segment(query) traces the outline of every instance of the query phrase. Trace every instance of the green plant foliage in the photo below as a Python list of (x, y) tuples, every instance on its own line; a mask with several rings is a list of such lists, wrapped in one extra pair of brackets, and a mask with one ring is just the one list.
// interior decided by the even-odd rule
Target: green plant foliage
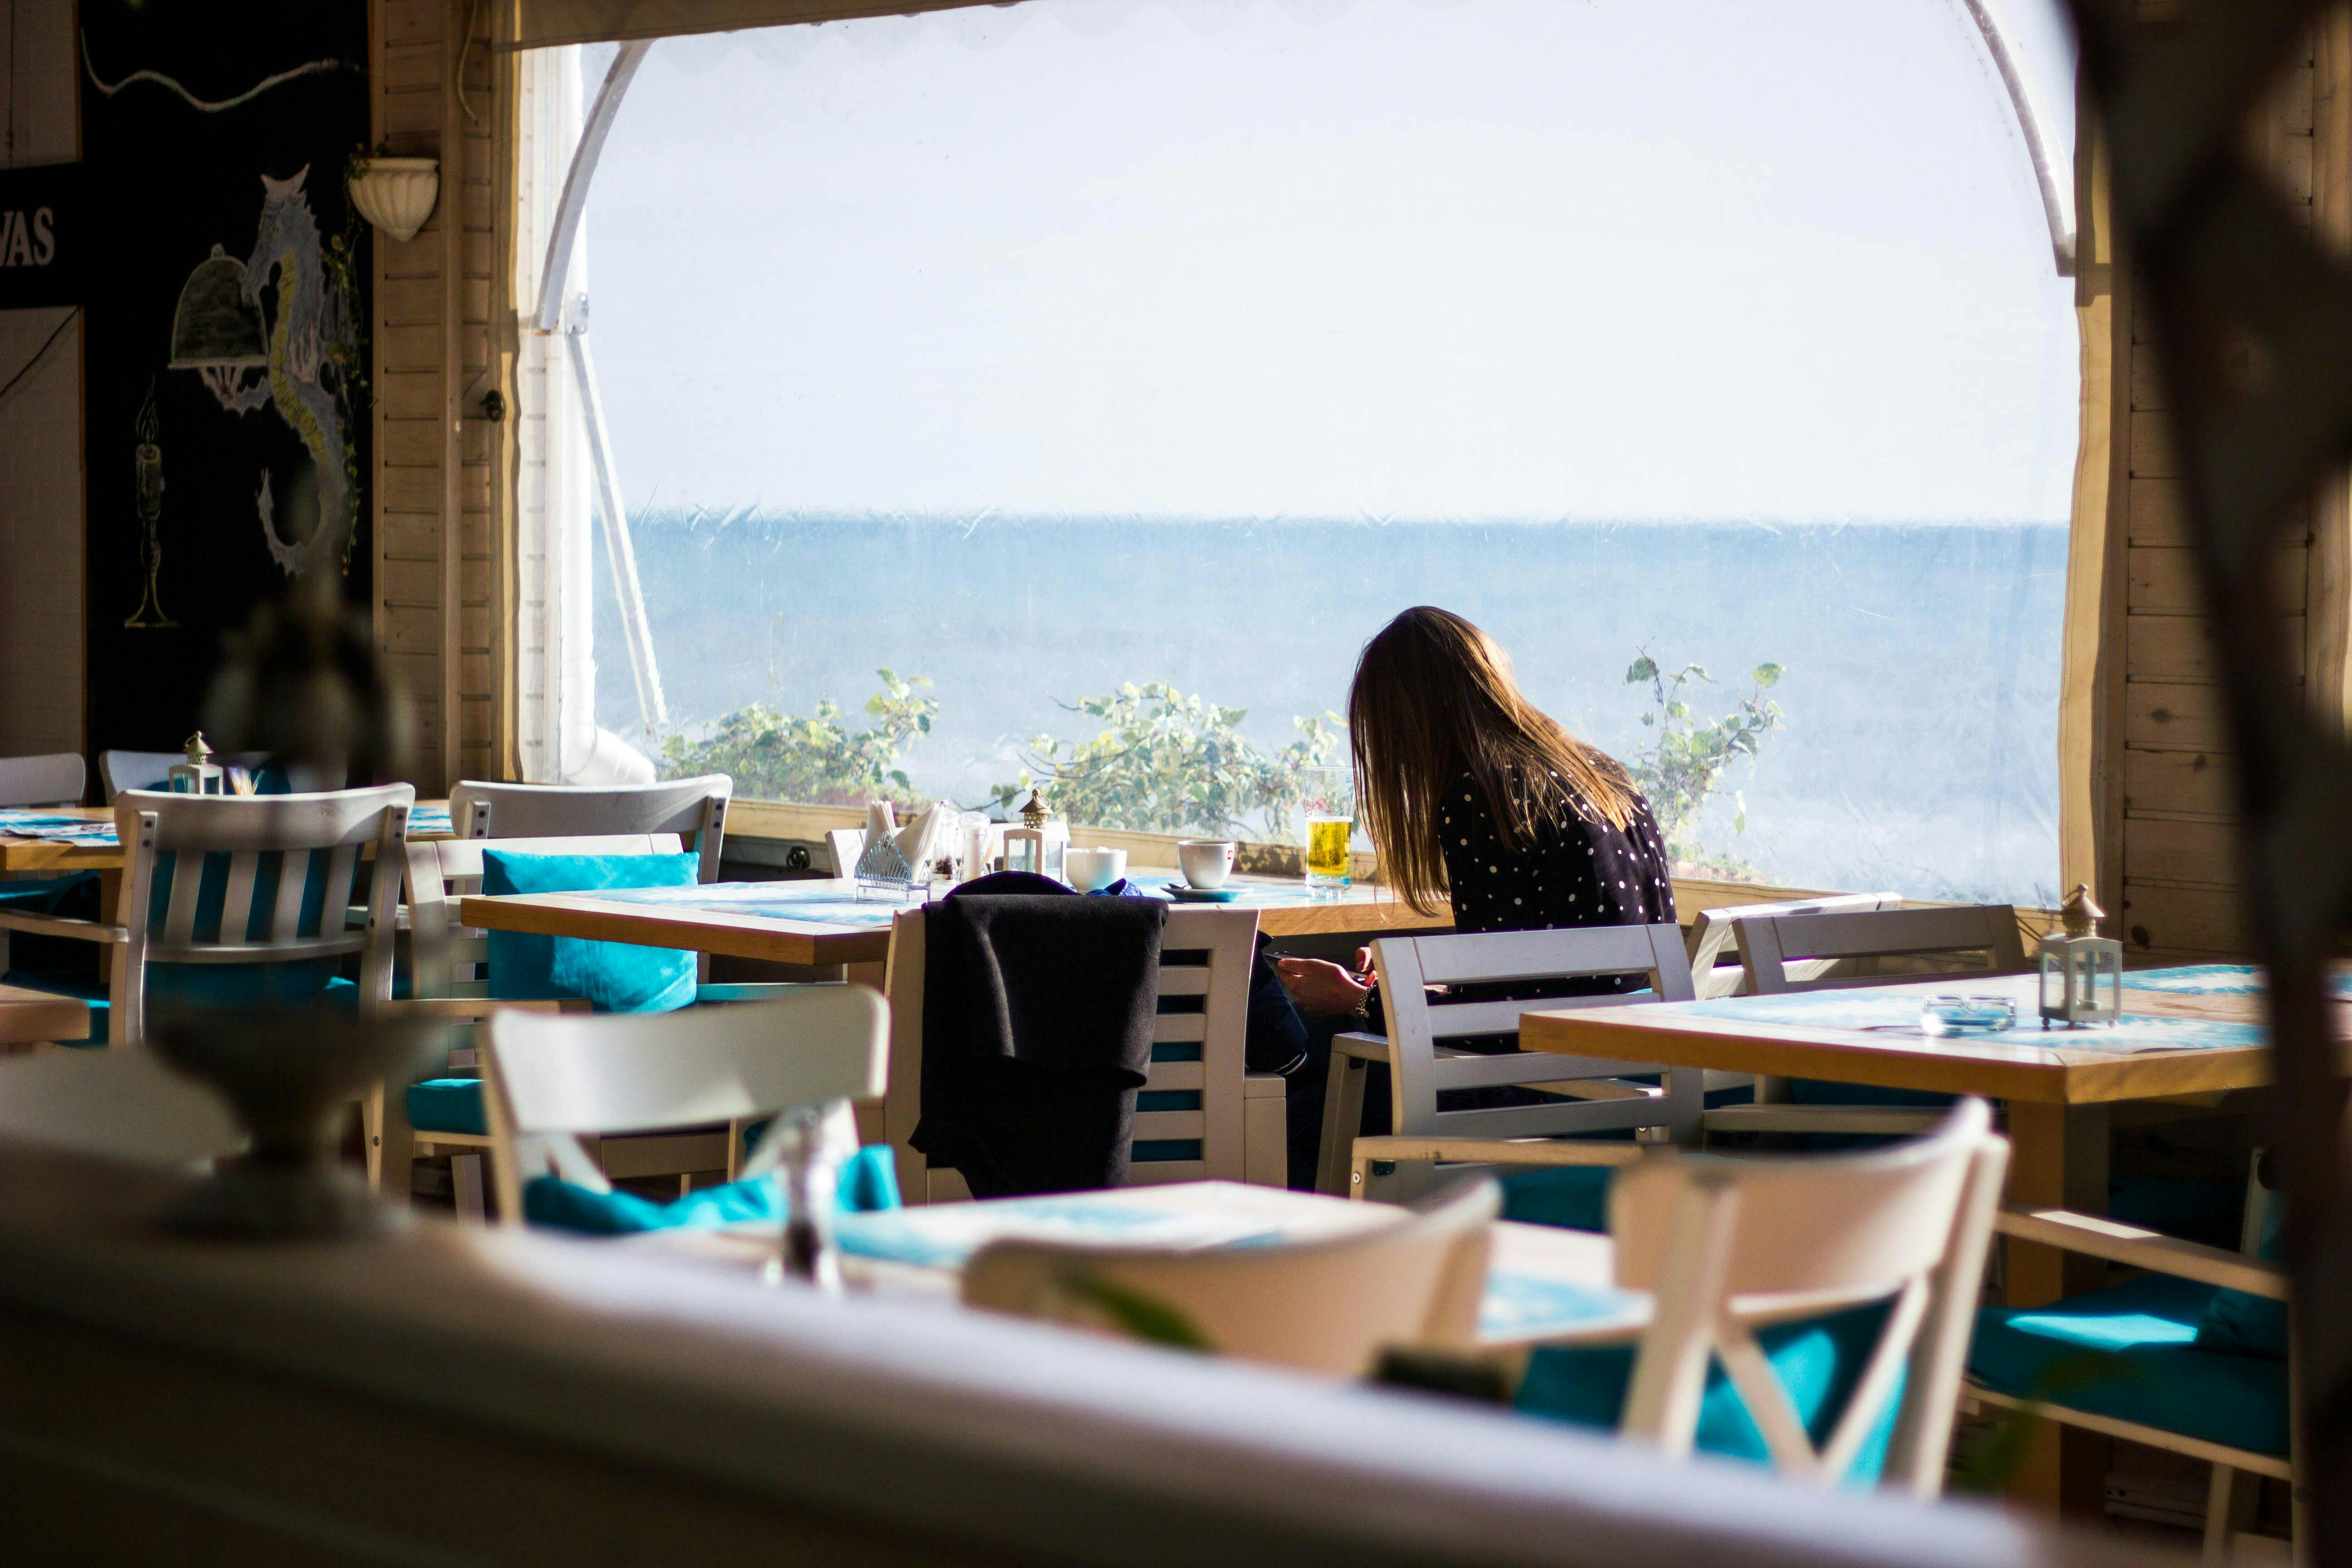
[[(1754, 868), (1732, 858), (1707, 853), (1696, 839), (1703, 811), (1733, 763), (1745, 757), (1752, 765), (1767, 734), (1783, 726), (1783, 710), (1763, 695), (1782, 679), (1782, 666), (1768, 662), (1750, 671), (1751, 689), (1720, 719), (1701, 720), (1691, 705), (1701, 695), (1695, 687), (1717, 685), (1704, 667), (1693, 663), (1669, 674), (1650, 654), (1645, 644), (1625, 674), (1625, 684), (1651, 686), (1655, 707), (1640, 721), (1654, 737), (1631, 758), (1628, 769), (1648, 800), (1672, 859), (1740, 880), (1756, 876)], [(1744, 797), (1735, 795), (1734, 832), (1744, 834), (1747, 823)]]
[[(1289, 837), (1289, 816), (1303, 798), (1302, 769), (1342, 761), (1343, 722), (1333, 713), (1293, 719), (1300, 738), (1270, 756), (1236, 731), (1247, 710), (1220, 706), (1157, 681), (1082, 699), (1066, 709), (1101, 721), (1102, 728), (1090, 741), (1064, 742), (1038, 735), (1024, 759), (1046, 785), (1049, 804), (1073, 823), (1133, 831), (1284, 840)], [(994, 801), (1014, 805), (1031, 783), (1026, 773), (1020, 781), (998, 786)]]
[(823, 698), (810, 717), (783, 714), (756, 703), (725, 716), (699, 741), (672, 733), (664, 743), (664, 767), (670, 777), (719, 771), (732, 775), (740, 795), (811, 804), (859, 805), (877, 798), (909, 806), (921, 805), (899, 760), (917, 737), (930, 732), (940, 706), (938, 700), (916, 691), (931, 684), (927, 677), (900, 678), (886, 668), (877, 671), (883, 688), (864, 705), (871, 722), (864, 731), (849, 731), (837, 703)]

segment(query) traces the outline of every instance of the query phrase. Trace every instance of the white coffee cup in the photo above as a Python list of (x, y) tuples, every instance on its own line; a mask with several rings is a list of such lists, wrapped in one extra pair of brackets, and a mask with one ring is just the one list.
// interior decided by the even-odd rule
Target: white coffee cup
[(1125, 877), (1128, 852), (1123, 849), (1072, 847), (1066, 850), (1064, 864), (1064, 879), (1080, 893), (1098, 891)]
[(1181, 840), (1177, 847), (1181, 869), (1187, 883), (1195, 889), (1213, 889), (1221, 888), (1228, 879), (1234, 862), (1237, 846), (1232, 840)]

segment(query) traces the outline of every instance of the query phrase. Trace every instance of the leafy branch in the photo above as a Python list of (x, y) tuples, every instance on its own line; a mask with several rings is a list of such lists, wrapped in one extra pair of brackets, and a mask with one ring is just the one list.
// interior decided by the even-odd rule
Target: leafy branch
[[(1754, 764), (1766, 735), (1783, 726), (1782, 709), (1763, 695), (1782, 678), (1782, 666), (1768, 662), (1750, 671), (1751, 689), (1721, 718), (1703, 721), (1695, 714), (1692, 701), (1702, 694), (1695, 688), (1717, 684), (1704, 667), (1693, 663), (1671, 673), (1663, 668), (1643, 645), (1625, 674), (1625, 685), (1649, 684), (1655, 706), (1640, 720), (1654, 737), (1633, 756), (1629, 771), (1649, 801), (1672, 860), (1694, 863), (1737, 877), (1753, 876), (1753, 868), (1728, 857), (1709, 857), (1697, 839), (1703, 811), (1733, 763), (1744, 758)], [(1747, 824), (1744, 797), (1735, 795), (1734, 832), (1743, 834)]]
[(782, 714), (758, 702), (725, 716), (707, 736), (694, 742), (674, 733), (664, 742), (664, 766), (671, 776), (708, 772), (730, 773), (740, 793), (755, 797), (814, 804), (858, 805), (881, 797), (909, 806), (920, 802), (899, 759), (915, 739), (930, 732), (940, 707), (937, 699), (916, 691), (931, 684), (927, 677), (898, 678), (890, 668), (877, 671), (883, 689), (863, 705), (871, 723), (864, 731), (849, 731), (837, 702), (822, 698), (810, 717)]

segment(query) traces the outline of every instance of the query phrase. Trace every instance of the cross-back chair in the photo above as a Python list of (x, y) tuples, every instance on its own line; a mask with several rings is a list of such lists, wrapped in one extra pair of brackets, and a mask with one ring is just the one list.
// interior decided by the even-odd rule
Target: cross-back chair
[[(1360, 1191), (1368, 1162), (1612, 1163), (1630, 1152), (1624, 1145), (1540, 1145), (1519, 1142), (1658, 1127), (1682, 1137), (1696, 1128), (1703, 1100), (1700, 1075), (1634, 1063), (1520, 1051), (1489, 1054), (1463, 1050), (1449, 1041), (1517, 1033), (1522, 1012), (1691, 999), (1691, 977), (1681, 929), (1671, 922), (1381, 939), (1373, 945), (1388, 1034), (1347, 1033), (1335, 1038), (1327, 1089), (1317, 1190), (1338, 1196)], [(1644, 973), (1651, 984), (1646, 998), (1619, 994), (1521, 1001), (1464, 1001), (1430, 994), (1428, 987), (1591, 978)], [(1357, 1138), (1368, 1068), (1377, 1061), (1389, 1065), (1393, 1131), (1390, 1138)], [(1541, 1089), (1561, 1097), (1538, 1105), (1441, 1110), (1441, 1092), (1507, 1086)], [(1663, 1075), (1661, 1084), (1630, 1082), (1633, 1076)]]
[(1180, 1310), (1215, 1352), (1335, 1377), (1362, 1376), (1391, 1346), (1466, 1350), (1473, 1343), (1487, 1272), (1489, 1226), (1499, 1209), (1495, 1184), (1482, 1181), (1424, 1212), (1339, 1237), (1237, 1247), (1179, 1249), (1000, 1239), (980, 1249), (962, 1272), (961, 1297), (968, 1306), (1115, 1331), (1119, 1328), (1101, 1310), (1102, 1285), (1118, 1288)]
[(462, 839), (580, 837), (642, 834), (664, 834), (692, 837), (700, 864), (698, 881), (718, 880), (732, 782), (729, 774), (714, 773), (642, 785), (600, 786), (460, 781), (450, 792), (453, 831)]
[(485, 1025), (483, 1055), (494, 1176), (502, 1222), (522, 1224), (524, 1183), (542, 1171), (598, 1192), (611, 1191), (610, 1177), (592, 1149), (601, 1135), (617, 1131), (656, 1131), (727, 1122), (731, 1144), (740, 1149), (740, 1131), (755, 1117), (775, 1118), (749, 1159), (730, 1153), (728, 1177), (758, 1173), (774, 1164), (786, 1133), (782, 1111), (817, 1109), (848, 1138), (849, 1101), (883, 1093), (888, 1056), (887, 1011), (879, 994), (863, 986), (814, 986), (782, 999), (743, 1006), (598, 1016), (499, 1012)]
[[(1248, 909), (1178, 907), (1169, 910), (1161, 942), (1160, 1001), (1147, 1084), (1139, 1091), (1129, 1184), (1220, 1179), (1283, 1187), (1287, 1178), (1283, 1079), (1247, 1073), (1244, 1058), (1249, 985), (1255, 950), (1256, 912)], [(891, 1081), (884, 1110), (885, 1136), (893, 1148), (900, 1190), (909, 1203), (964, 1200), (971, 1195), (960, 1172), (932, 1168), (909, 1141), (920, 1118), (925, 937), (924, 910), (914, 908), (894, 917), (886, 980), (891, 1016)]]
[[(1622, 1169), (1612, 1186), (1611, 1213), (1617, 1284), (1654, 1293), (1654, 1314), (1641, 1338), (1620, 1421), (1621, 1434), (1676, 1458), (1692, 1451), (1711, 1365), (1720, 1363), (1781, 1474), (1824, 1488), (1843, 1482), (1890, 1406), (1900, 1401), (1882, 1482), (1928, 1499), (1939, 1493), (1974, 1310), (2008, 1153), (1982, 1100), (1962, 1100), (1930, 1136), (1865, 1152), (1766, 1160), (1665, 1154)], [(1826, 1441), (1816, 1444), (1756, 1335), (1767, 1326), (1883, 1301), (1889, 1310)]]

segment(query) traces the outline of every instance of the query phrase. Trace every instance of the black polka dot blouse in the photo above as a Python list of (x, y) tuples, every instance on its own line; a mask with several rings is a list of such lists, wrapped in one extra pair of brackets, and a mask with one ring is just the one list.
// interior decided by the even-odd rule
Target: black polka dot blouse
[[(1657, 923), (1676, 919), (1665, 847), (1647, 804), (1637, 795), (1633, 818), (1622, 831), (1590, 808), (1562, 807), (1512, 848), (1505, 849), (1483, 794), (1466, 773), (1449, 788), (1437, 813), (1456, 930), (1466, 932), (1554, 929), (1591, 925)], [(1497, 987), (1510, 999), (1639, 990), (1645, 976)]]

